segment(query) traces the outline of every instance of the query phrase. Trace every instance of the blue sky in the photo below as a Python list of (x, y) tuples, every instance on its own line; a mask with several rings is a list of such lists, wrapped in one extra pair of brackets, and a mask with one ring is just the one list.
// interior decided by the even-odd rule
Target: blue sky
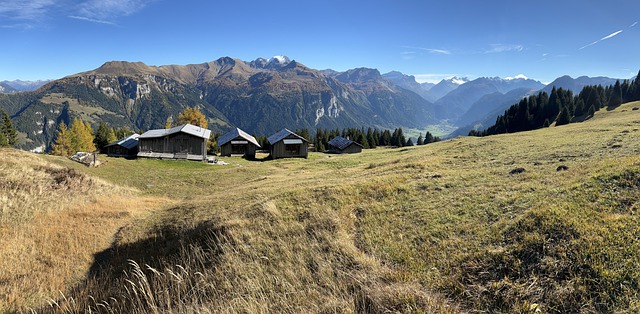
[(356, 67), (377, 68), (383, 73), (395, 70), (414, 75), (421, 81), (435, 81), (456, 75), (474, 78), (482, 76), (512, 77), (521, 74), (545, 82), (566, 74), (576, 77), (581, 75), (629, 78), (637, 74), (640, 66), (640, 1), (631, 0), (507, 1), (346, 0), (311, 1), (301, 0), (294, 1), (136, 0), (1, 0), (0, 5), (0, 80), (54, 79), (95, 68), (110, 60), (140, 61), (152, 65), (201, 63), (227, 56), (249, 61), (261, 57), (286, 55), (312, 68), (344, 71)]

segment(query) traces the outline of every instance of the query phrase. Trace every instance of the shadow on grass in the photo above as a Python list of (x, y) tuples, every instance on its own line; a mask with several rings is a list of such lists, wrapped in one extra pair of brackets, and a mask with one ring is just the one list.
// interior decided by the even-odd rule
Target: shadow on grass
[[(89, 311), (95, 312), (128, 312), (135, 309), (135, 312), (146, 311), (136, 299), (131, 297), (133, 289), (141, 290), (141, 281), (149, 291), (164, 290), (168, 287), (173, 288), (171, 281), (165, 274), (177, 273), (176, 268), (186, 272), (195, 269), (213, 269), (218, 265), (223, 253), (222, 247), (229, 238), (227, 230), (211, 221), (205, 221), (192, 226), (164, 226), (146, 238), (132, 243), (118, 243), (117, 239), (111, 247), (95, 254), (93, 263), (85, 279), (72, 289), (70, 293), (55, 301), (55, 305), (36, 310), (37, 313), (80, 313)], [(197, 278), (186, 278), (185, 280), (197, 280)]]

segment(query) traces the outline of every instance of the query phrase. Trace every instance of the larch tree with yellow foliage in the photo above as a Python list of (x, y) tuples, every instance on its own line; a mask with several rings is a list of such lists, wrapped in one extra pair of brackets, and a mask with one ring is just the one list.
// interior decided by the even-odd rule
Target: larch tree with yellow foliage
[(196, 107), (188, 107), (178, 114), (178, 125), (186, 124), (190, 124), (202, 127), (203, 128), (207, 128), (208, 122), (206, 118), (202, 112)]
[(52, 145), (52, 149), (51, 154), (59, 156), (70, 156), (73, 154), (73, 150), (70, 131), (69, 130), (64, 122), (61, 122), (58, 126), (58, 128), (54, 142)]
[(93, 132), (90, 125), (84, 122), (80, 119), (76, 118), (72, 122), (69, 129), (70, 132), (71, 144), (74, 152), (92, 152), (96, 150), (95, 144), (93, 142), (94, 139)]

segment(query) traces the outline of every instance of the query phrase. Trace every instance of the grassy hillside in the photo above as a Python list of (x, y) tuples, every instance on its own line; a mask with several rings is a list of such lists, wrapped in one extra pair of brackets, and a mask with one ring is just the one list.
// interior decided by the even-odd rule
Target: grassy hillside
[[(419, 147), (371, 150), (352, 156), (311, 154), (309, 159), (250, 162), (234, 158), (225, 159), (231, 165), (219, 166), (188, 162), (110, 159), (102, 168), (86, 169), (65, 160), (19, 154), (0, 161), (27, 165), (56, 164), (109, 188), (100, 189), (110, 201), (100, 203), (101, 196), (83, 192), (69, 195), (69, 204), (58, 210), (32, 210), (48, 214), (47, 228), (65, 228), (83, 216), (71, 213), (86, 213), (100, 244), (65, 249), (77, 272), (55, 288), (62, 291), (25, 298), (14, 292), (11, 300), (0, 299), (0, 311), (44, 305), (36, 311), (83, 312), (87, 311), (141, 313), (158, 312), (398, 312), (586, 313), (605, 312), (633, 313), (640, 311), (640, 251), (638, 210), (640, 195), (640, 111), (633, 110), (639, 103), (631, 103), (610, 111), (601, 111), (586, 122), (528, 132), (479, 138), (460, 138)], [(0, 289), (16, 289), (36, 283), (15, 275), (0, 274)], [(35, 230), (41, 228), (34, 219), (2, 218), (1, 230), (17, 230), (16, 221)], [(35, 276), (67, 271), (66, 264), (47, 269), (33, 267)], [(130, 212), (125, 217), (95, 218), (109, 210)], [(11, 243), (26, 243), (37, 234), (25, 234)], [(1, 254), (11, 250), (5, 241), (0, 247)], [(46, 298), (55, 299), (57, 305), (46, 307)], [(29, 258), (40, 259), (38, 251), (30, 252)], [(113, 235), (111, 247), (104, 241)], [(84, 281), (76, 273), (87, 272)], [(93, 264), (85, 258), (93, 253)], [(20, 163), (14, 158), (30, 158)]]

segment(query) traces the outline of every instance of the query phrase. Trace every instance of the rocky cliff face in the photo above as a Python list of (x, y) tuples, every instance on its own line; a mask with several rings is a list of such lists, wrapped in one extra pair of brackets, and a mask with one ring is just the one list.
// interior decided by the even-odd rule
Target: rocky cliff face
[(137, 131), (163, 127), (168, 116), (174, 117), (187, 106), (200, 108), (207, 117), (213, 130), (224, 131), (231, 127), (239, 127), (250, 133), (266, 135), (283, 128), (333, 128), (373, 126), (390, 128), (399, 127), (423, 127), (435, 121), (433, 105), (416, 94), (401, 88), (383, 78), (377, 70), (361, 69), (330, 75), (284, 57), (257, 60), (250, 62), (224, 57), (212, 62), (190, 65), (148, 66), (139, 62), (109, 62), (94, 70), (73, 75), (49, 83), (34, 92), (0, 96), (0, 106), (7, 109), (12, 116), (19, 130), (27, 135), (22, 147), (28, 149), (50, 145), (57, 123), (80, 117), (94, 125), (103, 120), (116, 127), (127, 126)]

